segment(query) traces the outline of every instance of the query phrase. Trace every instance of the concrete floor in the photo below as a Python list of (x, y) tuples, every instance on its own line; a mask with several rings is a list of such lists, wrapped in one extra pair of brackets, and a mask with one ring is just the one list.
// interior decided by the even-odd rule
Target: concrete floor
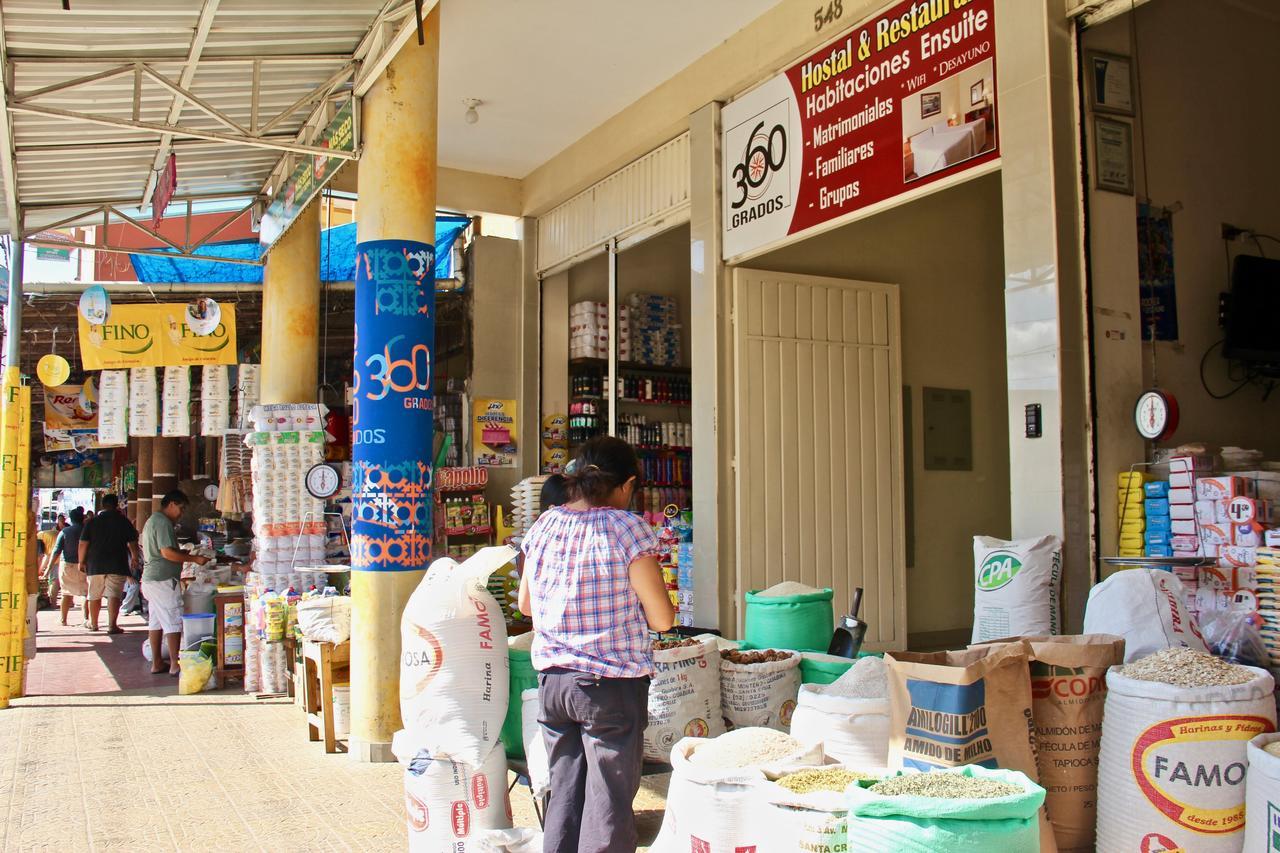
[[(405, 849), (402, 774), (398, 765), (359, 765), (344, 754), (326, 755), (321, 744), (309, 742), (301, 710), (289, 700), (258, 700), (235, 689), (189, 696), (177, 696), (177, 679), (151, 675), (139, 652), (146, 626), (136, 617), (121, 621), (127, 633), (112, 638), (77, 627), (61, 628), (55, 611), (40, 612), (39, 650), (28, 671), (28, 696), (0, 713), (0, 851), (215, 850), (329, 851)], [(643, 841), (652, 840), (660, 824), (667, 778), (647, 779), (636, 804)], [(537, 826), (528, 790), (517, 787), (511, 798), (517, 826)]]

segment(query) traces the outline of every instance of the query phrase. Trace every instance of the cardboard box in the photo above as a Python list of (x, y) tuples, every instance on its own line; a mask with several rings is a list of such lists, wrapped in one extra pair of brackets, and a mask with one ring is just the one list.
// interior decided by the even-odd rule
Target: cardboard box
[(1194, 504), (1170, 504), (1169, 509), (1169, 516), (1173, 521), (1184, 520), (1194, 521), (1196, 517)]
[(1171, 457), (1169, 461), (1171, 473), (1189, 473), (1206, 472), (1213, 469), (1213, 457), (1206, 455), (1185, 455)]
[(1273, 548), (1280, 547), (1280, 530), (1266, 530), (1264, 533), (1264, 543), (1266, 547)]
[(1193, 518), (1185, 520), (1177, 520), (1171, 522), (1171, 533), (1176, 536), (1188, 536), (1198, 538), (1199, 527)]
[(1194, 473), (1187, 471), (1185, 472), (1175, 472), (1170, 474), (1169, 483), (1170, 488), (1194, 488)]
[(1170, 488), (1168, 501), (1170, 505), (1187, 504), (1194, 504), (1196, 500), (1197, 492), (1190, 488)]
[(1220, 566), (1229, 567), (1251, 567), (1257, 564), (1257, 547), (1234, 545), (1225, 545), (1220, 547), (1218, 557)]
[(1254, 470), (1256, 471), (1238, 472), (1234, 475), (1251, 483), (1256, 497), (1263, 500), (1274, 501), (1280, 501), (1280, 471), (1274, 471)]
[(1197, 499), (1206, 500), (1228, 500), (1237, 496), (1254, 497), (1254, 489), (1252, 481), (1238, 476), (1218, 476), (1216, 477), (1197, 477), (1195, 490)]
[(1198, 500), (1195, 504), (1195, 519), (1200, 524), (1214, 524), (1226, 521), (1225, 517), (1220, 519), (1218, 516), (1219, 502), (1210, 500)]

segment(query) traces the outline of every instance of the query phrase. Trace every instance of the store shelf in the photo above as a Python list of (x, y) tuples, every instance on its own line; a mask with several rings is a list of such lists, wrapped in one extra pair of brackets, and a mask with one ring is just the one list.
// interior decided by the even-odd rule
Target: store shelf
[(445, 528), (441, 531), (445, 537), (487, 536), (493, 533), (493, 528), (490, 526), (465, 526), (467, 527), (449, 528)]
[[(667, 367), (619, 361), (618, 366), (618, 371), (649, 373), (686, 376), (691, 374), (691, 368), (685, 367)], [(569, 361), (570, 368), (581, 367), (607, 371), (608, 367), (608, 359), (594, 358), (584, 358), (574, 358)]]
[(659, 445), (637, 445), (633, 448), (640, 452), (661, 452), (684, 453), (692, 453), (692, 447), (683, 447)]

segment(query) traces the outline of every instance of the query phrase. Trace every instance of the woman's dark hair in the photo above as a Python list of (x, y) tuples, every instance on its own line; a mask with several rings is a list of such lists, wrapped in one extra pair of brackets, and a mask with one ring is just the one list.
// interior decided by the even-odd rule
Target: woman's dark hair
[(541, 506), (543, 511), (568, 503), (570, 499), (566, 478), (560, 474), (553, 474), (544, 482), (541, 492)]
[(586, 442), (580, 449), (572, 467), (572, 472), (564, 477), (570, 499), (581, 499), (593, 506), (607, 505), (610, 494), (628, 480), (641, 474), (638, 458), (630, 445), (618, 438), (609, 436), (598, 436)]

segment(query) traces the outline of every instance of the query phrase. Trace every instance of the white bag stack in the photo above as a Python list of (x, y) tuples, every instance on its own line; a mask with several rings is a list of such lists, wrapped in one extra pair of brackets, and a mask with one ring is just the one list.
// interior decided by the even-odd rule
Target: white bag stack
[(1084, 620), (1084, 634), (1111, 634), (1123, 637), (1125, 641), (1125, 663), (1131, 662), (1165, 648), (1179, 646), (1202, 652), (1207, 650), (1197, 625), (1185, 604), (1183, 584), (1171, 572), (1145, 569), (1129, 569), (1118, 572), (1090, 590)]
[(747, 664), (720, 659), (721, 710), (727, 728), (764, 727), (786, 732), (790, 730), (801, 682), (800, 664), (801, 655), (793, 652), (784, 660)]
[(648, 724), (644, 736), (644, 756), (649, 761), (667, 762), (677, 741), (687, 736), (714, 737), (725, 732), (721, 706), (719, 655), (716, 636), (702, 635), (697, 644), (654, 651), (655, 674), (650, 685), (648, 701)]
[(975, 584), (975, 609), (972, 642), (977, 643), (1010, 636), (1052, 634), (1060, 634), (1059, 596), (1062, 561), (1062, 542), (1058, 537), (1050, 535), (1038, 538), (1008, 541), (982, 536), (974, 536)]
[(130, 397), (127, 371), (122, 370), (108, 370), (101, 373), (99, 381), (99, 404), (98, 443), (99, 447), (122, 447), (127, 445), (128, 437), (128, 412)]
[(1268, 733), (1256, 737), (1247, 745), (1248, 773), (1246, 787), (1246, 812), (1247, 818), (1244, 842), (1244, 851), (1265, 851), (1271, 853), (1280, 849), (1280, 757), (1265, 750), (1266, 746), (1280, 742), (1280, 734)]
[[(1178, 849), (1200, 853), (1240, 853), (1244, 839), (1245, 813), (1246, 749), (1249, 739), (1275, 729), (1274, 678), (1264, 670), (1251, 668), (1257, 676), (1245, 684), (1191, 688), (1128, 678), (1115, 667), (1108, 672), (1097, 798), (1097, 849), (1101, 851), (1137, 851), (1145, 849)], [(1151, 847), (1152, 840), (1159, 840), (1163, 847)]]
[(350, 596), (326, 596), (300, 600), (297, 605), (298, 626), (304, 637), (309, 640), (336, 644), (345, 642), (350, 639), (351, 601)]
[(396, 733), (392, 749), (405, 767), (404, 780), (408, 849), (413, 853), (466, 853), (483, 849), (479, 839), (486, 831), (512, 828), (512, 815), (507, 790), (507, 769), (505, 753), (500, 745), (490, 751), (482, 763), (475, 766), (446, 758), (433, 758), (429, 753), (414, 751), (404, 731)]
[(161, 434), (165, 437), (186, 437), (190, 435), (190, 377), (189, 368), (184, 366), (164, 367), (162, 429)]
[(130, 368), (129, 383), (129, 436), (149, 438), (158, 435), (159, 417), (157, 393), (157, 382), (155, 369), (148, 367)]
[(406, 605), (401, 622), (402, 648), (400, 676), (400, 700), (402, 719), (414, 753), (424, 750), (437, 757), (447, 757), (477, 766), (487, 758), (496, 745), (501, 752), (499, 735), (508, 707), (509, 676), (506, 625), (501, 606), (485, 587), (489, 576), (517, 556), (513, 547), (501, 546), (482, 549), (462, 564), (446, 557), (433, 562)]
[(249, 430), (254, 429), (250, 415), (253, 409), (258, 405), (260, 397), (260, 366), (255, 364), (239, 364), (237, 371), (237, 428), (243, 430)]
[(221, 436), (228, 430), (230, 423), (230, 389), (227, 365), (210, 365), (201, 368), (200, 391), (201, 413), (201, 436)]

